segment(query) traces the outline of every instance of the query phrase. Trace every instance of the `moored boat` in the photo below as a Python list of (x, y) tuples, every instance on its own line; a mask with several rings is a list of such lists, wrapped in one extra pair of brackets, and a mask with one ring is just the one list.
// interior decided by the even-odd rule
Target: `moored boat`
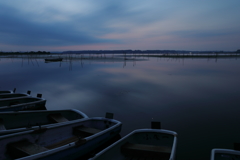
[(0, 90), (0, 96), (1, 94), (14, 93), (16, 89), (14, 87), (14, 90)]
[(214, 160), (240, 160), (240, 151), (236, 150), (229, 149), (225, 149), (215, 148), (216, 149), (212, 149), (211, 154), (211, 158), (209, 159)]
[(27, 97), (10, 98), (6, 99), (0, 99), (0, 112), (9, 111), (15, 111), (32, 110), (40, 110), (44, 108), (45, 108), (46, 100), (42, 98), (38, 97), (31, 97), (29, 96)]
[(65, 110), (51, 110), (31, 111), (11, 112), (0, 112), (0, 135), (8, 134), (21, 131), (32, 130), (38, 128), (40, 124), (43, 128), (44, 127), (51, 125), (60, 125), (63, 123), (68, 123), (72, 121), (77, 120), (84, 118), (88, 118), (88, 116), (82, 112), (78, 110), (74, 109), (67, 109)]
[(46, 58), (45, 61), (48, 62), (53, 62), (62, 61), (64, 59), (59, 57), (60, 58), (56, 58), (52, 57), (53, 58)]
[(6, 160), (15, 159), (19, 160), (46, 159), (59, 159), (57, 160), (66, 159), (70, 160), (75, 159), (88, 153), (100, 146), (110, 139), (120, 133), (121, 127), (121, 122), (111, 119), (97, 117), (99, 118), (91, 118), (83, 119), (60, 125), (51, 126), (45, 127), (40, 127), (33, 131), (27, 131), (11, 134), (0, 136), (0, 159)]
[(29, 94), (21, 93), (7, 93), (5, 94), (0, 94), (0, 100), (2, 99), (15, 98), (22, 97), (31, 96)]
[(91, 160), (128, 160), (126, 159), (132, 160), (143, 159), (166, 160), (174, 160), (176, 151), (177, 139), (177, 133), (172, 131), (160, 129), (137, 129), (139, 130), (135, 130), (126, 136), (114, 143), (98, 153), (92, 158), (88, 159)]

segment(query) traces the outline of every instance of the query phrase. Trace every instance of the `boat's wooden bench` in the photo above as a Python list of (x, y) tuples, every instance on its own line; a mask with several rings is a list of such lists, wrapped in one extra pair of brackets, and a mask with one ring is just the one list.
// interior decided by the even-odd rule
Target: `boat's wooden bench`
[(0, 132), (2, 130), (6, 130), (3, 119), (0, 118)]
[(44, 147), (38, 145), (34, 143), (32, 143), (26, 140), (22, 141), (21, 141), (14, 143), (8, 145), (8, 151), (12, 157), (13, 156), (14, 158), (18, 158), (27, 156), (32, 155), (45, 151), (49, 150), (48, 149)]
[(171, 148), (169, 147), (159, 146), (149, 145), (141, 144), (125, 143), (121, 148), (122, 153), (128, 157), (132, 157), (133, 160), (133, 157), (150, 157), (152, 158), (157, 157), (161, 157), (161, 159), (166, 160), (164, 159), (169, 159), (171, 152)]
[(73, 142), (76, 142), (80, 139), (76, 136), (72, 136), (74, 137), (71, 137), (61, 141), (45, 147), (48, 149), (51, 149), (59, 147)]
[(81, 137), (85, 137), (90, 136), (97, 133), (101, 132), (101, 130), (94, 128), (87, 127), (83, 126), (77, 126), (79, 127), (75, 127), (73, 130), (73, 134)]
[(51, 121), (55, 123), (65, 122), (69, 120), (67, 119), (63, 116), (62, 115), (61, 113), (57, 113), (55, 114), (49, 114), (48, 117), (50, 120)]

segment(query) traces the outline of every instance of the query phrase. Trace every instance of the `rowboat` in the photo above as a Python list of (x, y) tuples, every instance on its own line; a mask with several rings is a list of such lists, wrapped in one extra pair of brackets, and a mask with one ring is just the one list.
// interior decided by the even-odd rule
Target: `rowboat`
[(3, 99), (11, 98), (24, 97), (29, 96), (29, 94), (21, 93), (7, 93), (5, 94), (0, 94), (0, 100)]
[(132, 132), (126, 136), (109, 146), (98, 153), (92, 158), (88, 159), (91, 160), (133, 160), (143, 159), (166, 160), (174, 160), (176, 151), (177, 139), (177, 133), (172, 131), (160, 129), (137, 129)]
[(13, 159), (22, 160), (31, 160), (35, 159), (48, 160), (53, 159), (62, 160), (69, 159), (67, 160), (75, 159), (84, 155), (90, 152), (103, 144), (115, 136), (118, 135), (121, 129), (121, 122), (117, 121), (117, 120), (100, 117), (83, 119), (82, 119), (59, 125), (44, 127), (40, 127), (33, 131), (27, 131), (21, 132), (0, 136), (0, 160), (9, 160)]
[(10, 90), (1, 90), (0, 92), (0, 96), (2, 94), (10, 93), (14, 93), (14, 91)]
[(217, 149), (212, 149), (211, 154), (211, 160), (240, 160), (240, 151), (229, 149), (223, 149), (215, 148)]
[(45, 108), (46, 100), (42, 98), (38, 97), (31, 97), (30, 96), (26, 97), (11, 98), (5, 99), (0, 99), (0, 112), (7, 111), (15, 111), (32, 110), (40, 110)]
[(45, 61), (54, 62), (58, 61), (62, 61), (64, 59), (62, 58), (46, 58)]
[(58, 125), (62, 123), (67, 123), (71, 121), (80, 119), (84, 118), (88, 118), (88, 116), (82, 112), (78, 110), (74, 109), (68, 109), (64, 110), (52, 110), (32, 111), (11, 112), (0, 112), (0, 135), (8, 134), (22, 131), (31, 130), (38, 128), (40, 124), (43, 128), (49, 125)]

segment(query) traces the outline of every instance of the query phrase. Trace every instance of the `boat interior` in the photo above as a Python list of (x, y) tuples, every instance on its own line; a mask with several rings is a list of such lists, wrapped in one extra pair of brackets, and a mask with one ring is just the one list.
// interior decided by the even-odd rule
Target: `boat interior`
[(136, 132), (122, 139), (118, 142), (109, 148), (104, 152), (100, 154), (95, 158), (98, 159), (106, 159), (110, 157), (112, 157), (109, 159), (124, 160), (169, 160), (171, 156), (173, 143), (174, 141), (174, 135), (162, 133), (160, 132), (154, 132), (143, 131), (139, 132)]
[(128, 142), (121, 146), (121, 151), (125, 158), (125, 160), (136, 160), (143, 159), (163, 160), (169, 160), (171, 153), (171, 149), (170, 147), (162, 146), (151, 145), (132, 143), (128, 143)]

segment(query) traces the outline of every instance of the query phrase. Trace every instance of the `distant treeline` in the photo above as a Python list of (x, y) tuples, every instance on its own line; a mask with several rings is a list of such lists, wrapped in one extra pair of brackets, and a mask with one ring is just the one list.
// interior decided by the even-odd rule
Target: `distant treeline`
[(61, 53), (66, 54), (115, 54), (113, 53), (120, 54), (145, 54), (152, 53), (167, 54), (165, 53), (174, 54), (186, 54), (193, 53), (191, 54), (206, 53), (215, 53), (213, 54), (222, 53), (240, 53), (240, 50), (235, 51), (237, 52), (233, 52), (215, 51), (190, 51), (172, 50), (83, 50), (81, 51), (65, 51)]
[[(216, 54), (220, 53), (218, 54), (224, 53), (222, 54), (233, 53), (240, 53), (240, 49), (238, 49), (238, 50), (234, 52), (218, 51), (190, 51), (172, 50), (89, 50), (73, 51), (69, 51), (59, 52), (57, 53), (68, 54), (153, 54), (151, 53), (158, 54), (190, 54), (188, 53), (195, 54), (203, 53), (212, 54), (210, 53)], [(4, 52), (0, 51), (0, 55), (39, 55), (43, 54), (44, 55), (48, 55), (56, 52), (37, 51), (23, 52)]]
[(42, 54), (47, 55), (52, 53), (44, 51), (40, 51), (34, 52), (35, 51), (25, 52), (1, 52), (0, 50), (0, 55), (38, 55)]

